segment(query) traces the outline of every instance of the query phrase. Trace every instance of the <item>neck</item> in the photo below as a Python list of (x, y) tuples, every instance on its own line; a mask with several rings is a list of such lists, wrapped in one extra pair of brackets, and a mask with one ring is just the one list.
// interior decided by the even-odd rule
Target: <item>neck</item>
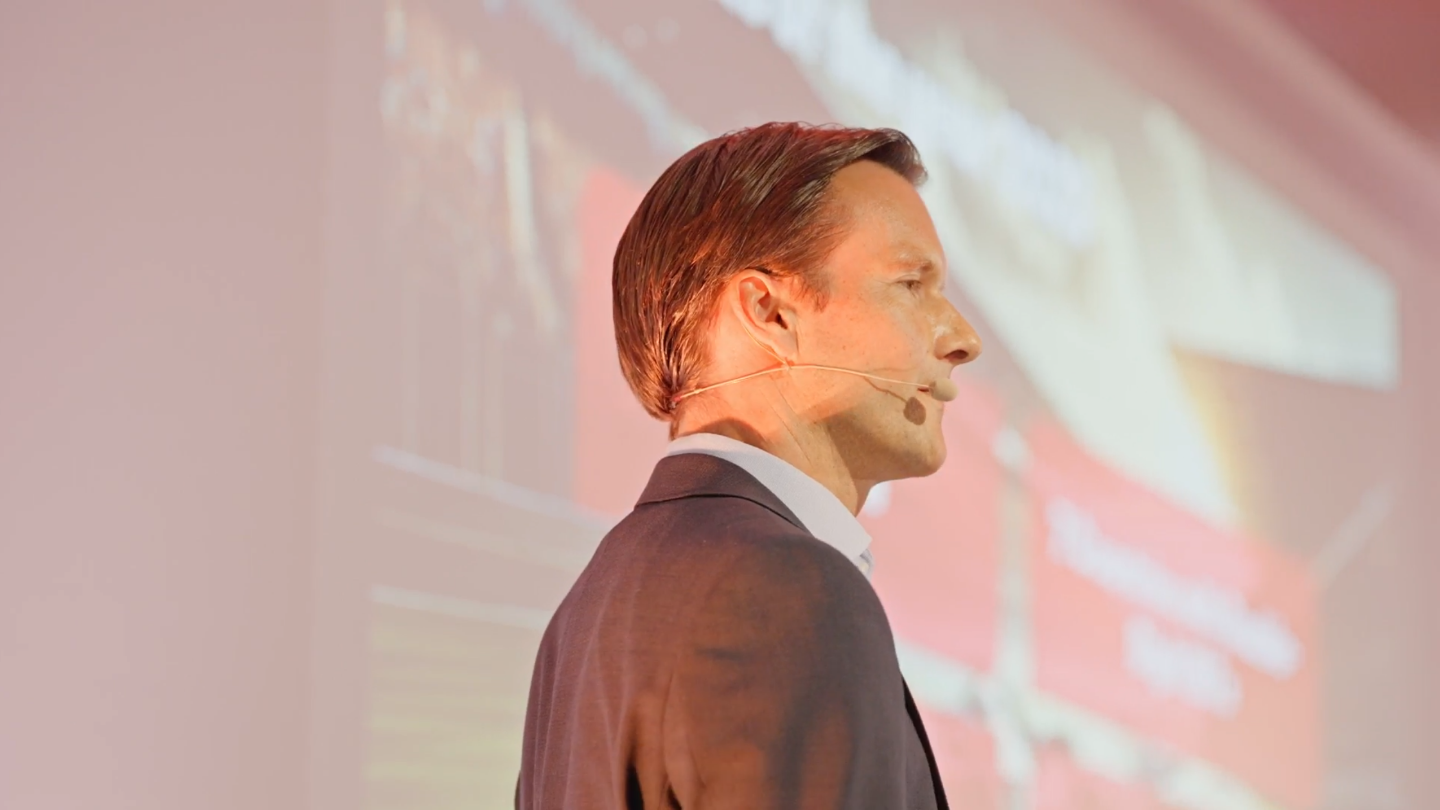
[(782, 424), (771, 427), (757, 425), (756, 421), (730, 417), (709, 420), (693, 425), (681, 424), (676, 431), (676, 437), (698, 433), (711, 433), (721, 435), (756, 447), (784, 460), (811, 477), (835, 495), (852, 514), (858, 514), (874, 482), (862, 481), (855, 478), (833, 440), (819, 426)]

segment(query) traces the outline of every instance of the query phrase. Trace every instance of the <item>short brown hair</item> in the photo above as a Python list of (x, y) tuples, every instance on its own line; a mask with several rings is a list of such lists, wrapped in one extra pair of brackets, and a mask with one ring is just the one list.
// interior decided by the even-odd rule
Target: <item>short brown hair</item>
[(631, 219), (617, 247), (612, 274), (614, 328), (622, 373), (647, 412), (661, 420), (673, 419), (676, 396), (695, 383), (704, 354), (703, 328), (722, 287), (734, 274), (748, 268), (762, 269), (777, 276), (798, 276), (823, 304), (825, 286), (815, 273), (838, 241), (844, 223), (825, 203), (828, 188), (836, 172), (863, 159), (878, 162), (918, 185), (926, 175), (917, 150), (908, 137), (895, 129), (866, 129), (786, 123), (771, 123), (726, 134), (703, 143), (683, 155), (655, 181)]

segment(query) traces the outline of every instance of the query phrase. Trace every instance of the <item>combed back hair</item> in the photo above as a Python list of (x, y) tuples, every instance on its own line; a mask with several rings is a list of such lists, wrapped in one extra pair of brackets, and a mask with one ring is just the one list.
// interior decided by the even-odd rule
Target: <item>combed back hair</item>
[(821, 307), (826, 303), (826, 287), (818, 271), (843, 234), (845, 218), (826, 198), (835, 173), (861, 160), (870, 160), (890, 168), (917, 186), (926, 175), (918, 151), (907, 136), (895, 129), (867, 129), (772, 122), (717, 137), (690, 150), (663, 172), (643, 199), (618, 243), (613, 266), (613, 314), (619, 361), (627, 382), (648, 413), (661, 420), (673, 420), (675, 396), (698, 384), (706, 343), (706, 326), (721, 290), (736, 273), (754, 268), (778, 277), (798, 277)]

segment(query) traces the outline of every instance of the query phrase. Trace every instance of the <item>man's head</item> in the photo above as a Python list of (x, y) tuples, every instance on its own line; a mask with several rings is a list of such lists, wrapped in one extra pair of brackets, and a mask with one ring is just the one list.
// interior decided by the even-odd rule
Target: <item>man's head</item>
[(943, 295), (946, 267), (937, 234), (916, 188), (925, 171), (912, 142), (898, 131), (770, 124), (718, 137), (691, 150), (662, 174), (641, 203), (616, 249), (613, 278), (615, 327), (622, 371), (646, 410), (684, 433), (721, 421), (754, 425), (778, 414), (784, 431), (821, 432), (859, 480), (877, 481), (930, 473), (944, 460), (944, 445), (939, 429), (940, 404), (914, 389), (827, 371), (799, 368), (676, 400), (684, 392), (786, 362), (834, 365), (920, 383), (942, 377), (980, 352), (978, 337)]

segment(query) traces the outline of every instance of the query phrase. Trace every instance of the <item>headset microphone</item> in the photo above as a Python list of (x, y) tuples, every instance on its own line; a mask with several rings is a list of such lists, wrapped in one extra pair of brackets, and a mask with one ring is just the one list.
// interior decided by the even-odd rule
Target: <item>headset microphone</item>
[(849, 374), (889, 383), (914, 387), (919, 391), (930, 394), (936, 400), (942, 402), (952, 401), (958, 397), (958, 386), (949, 378), (939, 378), (928, 383), (919, 383), (891, 378), (847, 368), (818, 364), (786, 364), (687, 391), (677, 395), (672, 400), (672, 404), (677, 404), (692, 396), (725, 386), (773, 373), (795, 369), (816, 369)]

